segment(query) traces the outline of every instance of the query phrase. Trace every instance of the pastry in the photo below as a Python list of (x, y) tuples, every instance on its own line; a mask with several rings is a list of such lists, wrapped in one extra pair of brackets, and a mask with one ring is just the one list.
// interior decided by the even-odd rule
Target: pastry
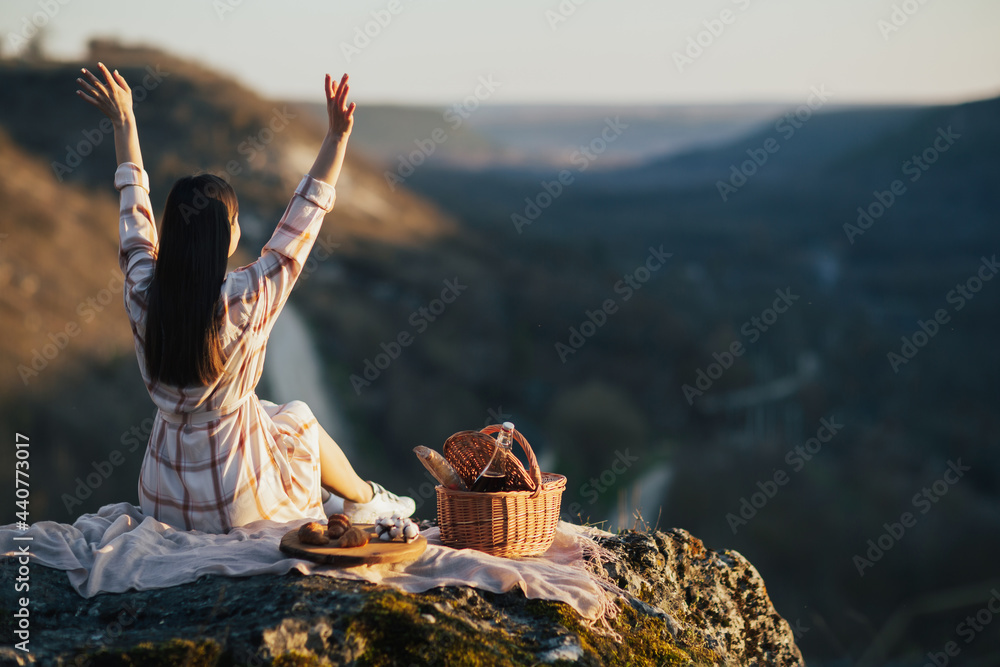
[(365, 531), (355, 526), (351, 526), (337, 541), (336, 546), (342, 548), (351, 548), (363, 546), (367, 544), (369, 540), (369, 534)]
[(326, 531), (329, 538), (334, 539), (340, 538), (352, 525), (350, 520), (345, 514), (334, 514), (329, 517), (329, 519)]
[(327, 545), (330, 541), (327, 535), (327, 528), (320, 522), (312, 521), (301, 526), (298, 532), (299, 541), (304, 544), (315, 545)]

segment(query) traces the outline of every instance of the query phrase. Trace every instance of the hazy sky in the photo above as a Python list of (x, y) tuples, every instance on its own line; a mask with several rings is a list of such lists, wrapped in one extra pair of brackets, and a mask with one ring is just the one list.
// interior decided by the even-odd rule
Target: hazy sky
[[(115, 36), (127, 42), (145, 42), (226, 71), (270, 97), (294, 99), (320, 98), (323, 73), (351, 73), (353, 98), (361, 102), (452, 103), (476, 92), (480, 76), (498, 83), (491, 92), (480, 86), (479, 93), (495, 103), (668, 103), (683, 102), (804, 101), (811, 86), (825, 85), (837, 102), (952, 102), (1000, 95), (1000, 0), (283, 0), (1, 0), (0, 25), (5, 53), (11, 53), (12, 34), (24, 33), (25, 18), (47, 23), (47, 50), (57, 57), (79, 57), (91, 36)], [(49, 20), (45, 7), (59, 9)]]

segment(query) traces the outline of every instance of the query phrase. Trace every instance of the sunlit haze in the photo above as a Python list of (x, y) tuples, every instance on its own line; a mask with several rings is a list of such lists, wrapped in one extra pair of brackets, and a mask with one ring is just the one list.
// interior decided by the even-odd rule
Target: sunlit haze
[(811, 85), (826, 85), (839, 103), (956, 102), (1000, 94), (1000, 3), (990, 0), (841, 0), (834, 3), (793, 0), (616, 0), (509, 0), (501, 2), (382, 0), (367, 2), (228, 0), (179, 0), (159, 3), (127, 1), (5, 0), (0, 7), (0, 27), (5, 55), (15, 54), (33, 19), (46, 25), (44, 48), (55, 58), (78, 58), (94, 35), (156, 46), (231, 74), (271, 98), (306, 99), (318, 96), (323, 72), (350, 72), (357, 101), (448, 104), (473, 93), (482, 76), (495, 82), (490, 103), (606, 103), (795, 102), (806, 96)]

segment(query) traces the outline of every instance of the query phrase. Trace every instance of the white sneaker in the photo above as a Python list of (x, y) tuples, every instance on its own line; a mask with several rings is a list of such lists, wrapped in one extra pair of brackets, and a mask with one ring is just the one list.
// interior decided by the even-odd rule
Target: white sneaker
[(324, 511), (328, 517), (334, 514), (341, 514), (344, 510), (344, 499), (339, 496), (331, 493), (325, 489), (321, 489), (322, 505)]
[(356, 503), (348, 500), (344, 500), (344, 512), (353, 523), (370, 524), (380, 517), (389, 517), (395, 515), (401, 518), (410, 517), (415, 512), (415, 503), (413, 499), (405, 496), (401, 497), (389, 492), (379, 484), (369, 481), (374, 491), (374, 496), (372, 500), (366, 503)]

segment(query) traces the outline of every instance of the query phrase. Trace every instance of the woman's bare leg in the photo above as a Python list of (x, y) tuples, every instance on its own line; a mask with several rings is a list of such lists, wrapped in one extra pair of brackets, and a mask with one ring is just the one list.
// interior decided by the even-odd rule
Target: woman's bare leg
[(320, 435), (319, 440), (321, 479), (321, 485), (331, 492), (347, 500), (358, 503), (366, 503), (372, 500), (373, 494), (372, 486), (358, 476), (340, 447), (323, 428), (319, 426)]

